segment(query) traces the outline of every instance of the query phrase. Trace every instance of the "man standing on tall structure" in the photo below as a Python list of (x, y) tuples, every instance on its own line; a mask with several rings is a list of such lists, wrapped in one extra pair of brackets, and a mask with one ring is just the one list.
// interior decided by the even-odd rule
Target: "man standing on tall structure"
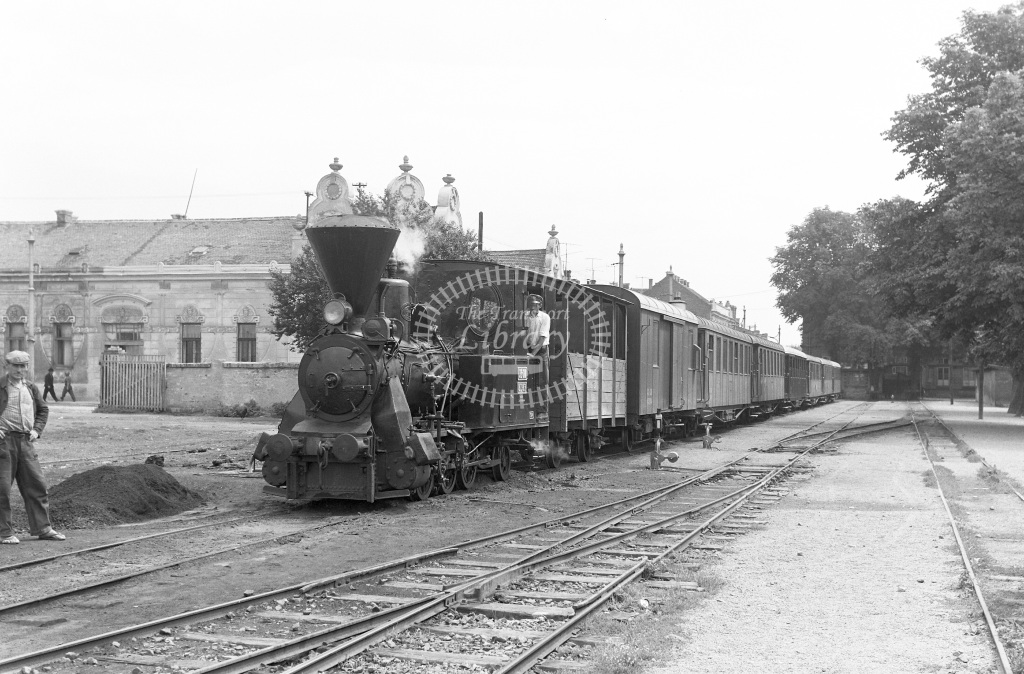
[(62, 541), (66, 538), (51, 527), (49, 515), (48, 492), (33, 444), (45, 427), (48, 417), (48, 408), (36, 385), (25, 380), (29, 367), (29, 354), (15, 350), (5, 355), (7, 374), (0, 379), (0, 544), (9, 545), (21, 542), (14, 533), (9, 495), (15, 481), (23, 498), (31, 534), (42, 540)]

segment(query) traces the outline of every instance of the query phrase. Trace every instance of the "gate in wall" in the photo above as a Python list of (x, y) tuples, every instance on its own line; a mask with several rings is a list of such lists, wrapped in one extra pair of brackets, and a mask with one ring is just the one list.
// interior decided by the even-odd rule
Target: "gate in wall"
[(163, 411), (166, 366), (164, 356), (152, 355), (130, 355), (119, 353), (104, 353), (100, 360), (101, 379), (100, 408), (148, 411)]

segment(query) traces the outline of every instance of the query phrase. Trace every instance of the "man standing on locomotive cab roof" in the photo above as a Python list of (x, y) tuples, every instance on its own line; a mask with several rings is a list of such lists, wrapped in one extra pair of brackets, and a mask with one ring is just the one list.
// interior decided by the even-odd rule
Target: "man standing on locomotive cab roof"
[(532, 294), (527, 297), (527, 313), (524, 319), (525, 331), (525, 345), (529, 354), (540, 357), (542, 361), (542, 377), (541, 386), (547, 386), (548, 380), (548, 351), (550, 332), (550, 316), (541, 309), (541, 299), (538, 295)]
[(62, 541), (66, 538), (51, 527), (49, 516), (48, 492), (34, 448), (33, 443), (40, 435), (48, 420), (48, 408), (36, 385), (24, 380), (29, 368), (29, 355), (22, 351), (10, 351), (5, 357), (7, 374), (0, 378), (0, 545), (18, 544), (19, 540), (14, 534), (9, 496), (15, 480), (23, 498), (31, 534), (42, 540)]

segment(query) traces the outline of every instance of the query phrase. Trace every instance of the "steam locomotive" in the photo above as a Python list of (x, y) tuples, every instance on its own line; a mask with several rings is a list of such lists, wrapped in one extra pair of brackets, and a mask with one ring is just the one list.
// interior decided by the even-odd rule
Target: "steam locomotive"
[[(323, 309), (324, 327), (300, 360), (297, 390), (274, 435), (263, 434), (252, 457), (261, 463), (267, 491), (292, 499), (351, 499), (369, 501), (403, 496), (418, 500), (472, 486), (480, 470), (490, 470), (496, 481), (509, 478), (513, 453), (541, 459), (554, 468), (569, 455), (586, 462), (604, 442), (618, 442), (628, 451), (638, 441), (655, 434), (693, 435), (716, 424), (746, 421), (835, 399), (841, 392), (839, 364), (806, 355), (749, 333), (695, 316), (679, 304), (668, 304), (621, 287), (581, 285), (549, 274), (489, 262), (421, 261), (412, 275), (404, 274), (391, 255), (402, 230), (386, 221), (353, 213), (347, 183), (336, 165), (319, 181), (305, 232), (334, 297)], [(525, 341), (528, 297), (539, 297), (551, 322), (547, 354), (533, 356)]]

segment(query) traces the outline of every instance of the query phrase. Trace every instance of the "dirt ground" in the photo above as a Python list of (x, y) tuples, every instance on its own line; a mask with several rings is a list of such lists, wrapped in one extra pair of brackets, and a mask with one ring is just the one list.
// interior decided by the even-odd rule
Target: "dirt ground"
[[(666, 639), (641, 668), (620, 671), (697, 672), (995, 672), (994, 656), (979, 622), (977, 605), (962, 584), (963, 570), (934, 488), (925, 475), (928, 464), (916, 439), (905, 432), (852, 441), (811, 459), (812, 471), (791, 481), (791, 495), (764, 510), (768, 525), (737, 538), (722, 551), (706, 557), (707, 569), (722, 579), (722, 588), (660, 627)], [(84, 561), (48, 564), (35, 575), (0, 576), (0, 593), (6, 605), (65, 587), (83, 577), (157, 563), (198, 550), (212, 550), (265, 539), (302, 528), (323, 525), (322, 529), (150, 576), (105, 596), (118, 615), (92, 613), (93, 633), (114, 627), (126, 613), (136, 622), (188, 608), (363, 567), (400, 554), (412, 554), (611, 501), (677, 481), (684, 472), (649, 470), (647, 453), (602, 453), (590, 464), (565, 463), (559, 470), (535, 470), (519, 464), (508, 483), (481, 477), (475, 490), (420, 502), (289, 504), (262, 493), (263, 480), (246, 469), (258, 433), (275, 429), (276, 420), (95, 413), (85, 405), (51, 406), (51, 421), (37, 448), (51, 488), (70, 476), (104, 464), (128, 466), (159, 454), (169, 475), (204, 498), (204, 506), (179, 516), (117, 526), (67, 528), (67, 549), (178, 527), (208, 516), (253, 515), (252, 520), (208, 536), (202, 533), (140, 553), (104, 553), (101, 566), (83, 568)], [(675, 467), (691, 471), (704, 469), (857, 405), (844, 402), (728, 431), (710, 451), (691, 441), (672, 447), (682, 455)], [(28, 624), (5, 624), (0, 655), (27, 652), (78, 635), (84, 626), (73, 621), (43, 630)], [(0, 550), (0, 565), (54, 551), (53, 544), (27, 540), (13, 550)], [(857, 424), (888, 420), (907, 412), (885, 404), (863, 407)], [(992, 504), (971, 498), (970, 523), (981, 529)], [(29, 616), (46, 623), (46, 612)], [(1009, 501), (1001, 521), (1012, 513)], [(1004, 563), (1000, 572), (1016, 573)]]

